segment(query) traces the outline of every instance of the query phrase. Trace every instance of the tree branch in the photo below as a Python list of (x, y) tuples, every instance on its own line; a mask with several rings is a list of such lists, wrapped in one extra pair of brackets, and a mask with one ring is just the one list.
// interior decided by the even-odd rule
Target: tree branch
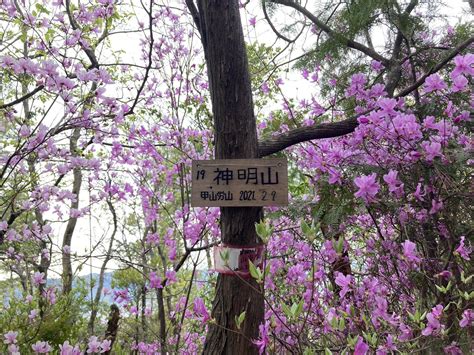
[(287, 42), (290, 43), (294, 42), (297, 39), (292, 40), (282, 34), (276, 29), (269, 16), (267, 10), (266, 5), (266, 1), (262, 1), (262, 8), (264, 16), (270, 26), (272, 30), (278, 38), (282, 39)]
[(202, 28), (200, 19), (200, 15), (198, 10), (193, 0), (186, 0), (185, 2), (191, 15), (196, 26), (202, 38)]
[(287, 6), (292, 8), (299, 12), (305, 16), (319, 28), (326, 33), (333, 39), (345, 45), (350, 48), (355, 49), (378, 61), (382, 62), (387, 67), (389, 63), (389, 60), (370, 48), (363, 44), (346, 37), (343, 34), (335, 32), (335, 31), (304, 7), (297, 3), (291, 0), (270, 0), (274, 3)]
[(39, 86), (34, 89), (34, 90), (15, 100), (11, 102), (6, 104), (0, 105), (0, 109), (4, 109), (10, 107), (11, 107), (24, 101), (35, 95), (35, 94), (43, 89), (44, 89), (44, 85), (39, 85)]
[(148, 60), (148, 64), (145, 70), (145, 74), (140, 86), (138, 90), (134, 101), (132, 105), (128, 111), (123, 115), (127, 116), (133, 114), (136, 106), (140, 98), (142, 92), (148, 79), (150, 71), (152, 67), (153, 62), (152, 58), (153, 52), (154, 39), (153, 30), (153, 16), (152, 12), (153, 6), (153, 0), (150, 0), (150, 5), (148, 10), (144, 8), (147, 13), (149, 22), (149, 35), (150, 33)]
[[(336, 137), (352, 133), (358, 125), (357, 119), (360, 115), (367, 114), (365, 111), (364, 113), (342, 121), (330, 123), (322, 123), (317, 125), (306, 127), (300, 127), (281, 134), (277, 136), (259, 141), (259, 156), (264, 157), (278, 152), (293, 145), (315, 139), (319, 139)], [(402, 97), (411, 93), (423, 84), (426, 78), (430, 75), (439, 71), (451, 60), (458, 54), (474, 42), (474, 37), (471, 37), (454, 48), (448, 55), (421, 77), (417, 81), (394, 96), (396, 98)]]
[(281, 134), (275, 137), (266, 139), (259, 142), (259, 156), (263, 157), (280, 151), (295, 144), (315, 139), (331, 138), (345, 135), (353, 132), (358, 124), (357, 117), (353, 117), (342, 121), (330, 123), (323, 123), (312, 126), (300, 127)]
[[(84, 44), (80, 41), (80, 45), (83, 50), (86, 54), (90, 61), (91, 62), (90, 69), (95, 68), (99, 68), (99, 64), (95, 54), (93, 50), (84, 46)], [(71, 12), (70, 5), (70, 0), (66, 0), (65, 2), (66, 12), (70, 23), (73, 30), (82, 30), (77, 22), (73, 16)]]
[(421, 86), (425, 81), (428, 76), (437, 72), (441, 69), (458, 54), (465, 49), (474, 42), (474, 35), (465, 41), (461, 43), (450, 52), (444, 59), (439, 62), (434, 66), (414, 83), (410, 86), (404, 89), (395, 96), (396, 98), (406, 96), (414, 90)]
[[(404, 62), (400, 62), (399, 59), (401, 50), (401, 46), (403, 41), (404, 35), (400, 25), (398, 23), (397, 28), (398, 28), (397, 35), (395, 39), (391, 57), (390, 62), (389, 71), (387, 77), (386, 91), (387, 91), (389, 97), (392, 97), (395, 90), (399, 82), (402, 75), (402, 71), (401, 64)], [(418, 3), (418, 0), (411, 0), (410, 4), (407, 7), (403, 13), (399, 15), (398, 19), (399, 23), (403, 17), (409, 16), (414, 9)]]

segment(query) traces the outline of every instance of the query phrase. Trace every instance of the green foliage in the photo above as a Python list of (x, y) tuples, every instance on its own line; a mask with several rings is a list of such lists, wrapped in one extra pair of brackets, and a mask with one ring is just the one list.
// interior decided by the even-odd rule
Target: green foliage
[[(85, 282), (78, 280), (72, 293), (66, 296), (57, 294), (55, 303), (51, 305), (46, 302), (37, 295), (30, 302), (26, 301), (26, 294), (20, 294), (18, 282), (10, 281), (2, 281), (0, 285), (3, 296), (0, 309), (0, 327), (2, 334), (11, 330), (18, 331), (18, 343), (24, 353), (30, 353), (32, 344), (40, 340), (47, 341), (56, 348), (66, 340), (74, 343), (87, 338), (87, 319), (89, 304), (87, 297), (88, 292)], [(33, 310), (38, 314), (32, 320), (28, 317)]]

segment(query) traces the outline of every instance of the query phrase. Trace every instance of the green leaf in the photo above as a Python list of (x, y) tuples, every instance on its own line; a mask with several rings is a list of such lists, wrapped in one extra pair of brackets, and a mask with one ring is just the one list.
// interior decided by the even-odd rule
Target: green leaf
[(296, 309), (295, 317), (298, 317), (303, 311), (304, 302), (302, 298), (298, 304), (297, 311)]
[(297, 303), (293, 303), (291, 307), (291, 315), (294, 316), (296, 315), (298, 305)]
[(474, 275), (474, 274), (469, 276), (470, 277), (465, 278), (464, 272), (462, 272), (461, 275), (461, 280), (464, 284), (468, 284), (473, 279)]
[(263, 239), (264, 239), (266, 232), (265, 224), (262, 222), (256, 224), (256, 232), (259, 237)]
[(305, 222), (307, 221), (302, 220), (301, 223), (301, 227), (302, 231), (306, 236), (310, 235), (312, 231), (311, 232), (311, 227)]
[(344, 330), (346, 326), (345, 323), (345, 319), (341, 317), (339, 321), (338, 328), (341, 332), (342, 331)]
[(246, 313), (244, 310), (239, 316), (235, 316), (235, 322), (238, 329), (240, 330), (241, 326), (245, 319)]
[(259, 269), (255, 266), (251, 260), (249, 260), (249, 270), (252, 277), (258, 281), (260, 281), (261, 277), (261, 273)]
[(290, 307), (284, 303), (283, 304), (282, 302), (281, 307), (284, 313), (287, 317), (287, 318), (291, 318), (292, 314)]

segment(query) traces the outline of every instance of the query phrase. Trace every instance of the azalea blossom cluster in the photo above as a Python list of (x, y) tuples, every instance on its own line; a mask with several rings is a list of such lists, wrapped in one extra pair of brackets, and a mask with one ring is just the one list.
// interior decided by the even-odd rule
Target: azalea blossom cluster
[[(474, 54), (455, 56), (448, 83), (438, 74), (429, 75), (421, 89), (421, 101), (427, 108), (434, 101), (437, 105), (422, 118), (413, 110), (408, 98), (388, 98), (379, 84), (369, 87), (366, 74), (354, 74), (345, 93), (347, 97), (355, 99), (358, 126), (353, 134), (340, 138), (323, 140), (293, 148), (290, 153), (300, 168), (309, 176), (317, 194), (313, 208), (303, 208), (312, 220), (315, 215), (320, 238), (305, 240), (290, 231), (295, 222), (293, 218), (284, 217), (271, 222), (275, 229), (287, 230), (271, 237), (268, 243), (269, 272), (265, 280), (269, 306), (266, 327), (261, 329), (261, 337), (258, 343), (262, 352), (269, 344), (269, 327), (287, 347), (300, 346), (301, 342), (328, 344), (340, 343), (343, 349), (347, 337), (358, 355), (375, 349), (379, 355), (402, 349), (412, 341), (430, 342), (429, 337), (443, 339), (450, 332), (472, 326), (470, 299), (466, 278), (459, 280), (459, 275), (470, 275), (471, 246), (466, 241), (461, 221), (469, 219), (454, 200), (464, 198), (469, 179), (465, 179), (458, 173), (473, 162), (468, 158), (474, 147), (468, 127), (472, 121), (472, 92), (459, 77), (472, 81)], [(346, 210), (325, 205), (328, 210), (318, 212), (318, 204), (328, 192), (340, 200), (336, 203), (351, 206)], [(284, 303), (302, 302), (302, 310), (298, 317), (286, 308)], [(287, 298), (280, 296), (277, 285), (285, 281), (291, 291)], [(327, 219), (320, 217), (329, 212), (338, 214), (335, 225), (325, 225)], [(449, 354), (462, 353), (454, 342), (444, 349)], [(453, 288), (458, 288), (455, 305), (446, 296)], [(430, 297), (424, 285), (432, 284), (436, 290)], [(450, 216), (453, 208), (459, 212), (455, 221)]]

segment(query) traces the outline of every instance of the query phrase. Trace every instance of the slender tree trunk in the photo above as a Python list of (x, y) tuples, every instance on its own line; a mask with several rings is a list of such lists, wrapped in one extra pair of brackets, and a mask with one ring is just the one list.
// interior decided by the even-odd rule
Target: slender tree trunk
[(159, 325), (159, 334), (160, 340), (159, 338), (161, 350), (160, 353), (164, 355), (168, 354), (167, 353), (166, 334), (166, 319), (164, 303), (163, 294), (163, 288), (158, 288), (156, 292), (157, 294), (158, 309)]
[[(107, 340), (111, 340), (110, 348), (113, 349), (112, 348), (117, 336), (120, 317), (120, 311), (117, 305), (113, 304), (110, 307), (110, 312), (106, 330), (105, 335), (105, 339)], [(107, 355), (111, 354), (111, 350), (109, 351), (103, 353)]]
[[(72, 270), (71, 255), (69, 250), (65, 252), (64, 248), (66, 247), (70, 248), (74, 231), (77, 221), (77, 217), (70, 217), (63, 237), (62, 249), (63, 285), (63, 294), (68, 294), (72, 289), (72, 277), (73, 275)], [(82, 173), (80, 167), (75, 167), (73, 170), (73, 185), (72, 192), (76, 198), (70, 205), (70, 210), (75, 209), (77, 210), (79, 205), (79, 195), (82, 182)], [(77, 154), (77, 146), (80, 135), (80, 128), (75, 128), (70, 139), (70, 149), (71, 155), (76, 156)]]
[(95, 321), (97, 316), (98, 308), (104, 284), (104, 282), (106, 267), (108, 263), (112, 257), (113, 245), (118, 226), (117, 217), (115, 209), (111, 201), (108, 198), (107, 204), (111, 213), (113, 217), (113, 229), (112, 234), (110, 238), (109, 245), (106, 257), (103, 262), (100, 271), (97, 290), (93, 302), (92, 307), (91, 314), (88, 325), (89, 332), (92, 336), (94, 333), (94, 329)]
[[(200, 29), (205, 50), (214, 118), (215, 142), (215, 158), (220, 159), (245, 158), (258, 158), (258, 151), (256, 121), (254, 116), (252, 96), (246, 51), (239, 11), (238, 0), (198, 0)], [(264, 319), (264, 304), (263, 295), (258, 291), (259, 287), (253, 280), (243, 280), (233, 275), (218, 275), (216, 294), (211, 315), (217, 323), (210, 326), (204, 349), (204, 354), (258, 354), (257, 348), (250, 340), (258, 338), (258, 326)], [(227, 244), (254, 246), (261, 243), (255, 231), (255, 223), (262, 219), (262, 208), (221, 208), (220, 228), (222, 243)], [(246, 318), (240, 330), (235, 326), (235, 317), (246, 311)]]
[[(40, 251), (40, 262), (37, 266), (38, 272), (43, 273), (45, 280), (47, 280), (49, 267), (50, 267), (50, 255), (43, 253), (44, 250), (47, 250), (48, 245), (47, 240), (43, 239), (39, 241)], [(27, 160), (31, 183), (34, 190), (38, 185), (38, 180), (37, 173), (35, 168), (36, 154), (31, 154)], [(39, 296), (39, 307), (41, 320), (43, 317), (46, 304), (43, 294), (47, 284), (38, 284)], [(25, 122), (29, 125), (32, 114), (30, 106), (30, 100), (27, 99), (22, 102), (25, 118)], [(43, 214), (37, 206), (34, 210), (35, 218), (42, 229), (45, 224)], [(26, 83), (22, 81), (22, 96), (25, 96), (28, 92), (28, 87)], [(29, 53), (28, 45), (25, 41), (23, 48), (23, 53), (26, 59)], [(23, 27), (22, 35), (27, 35), (27, 31), (26, 27)]]

